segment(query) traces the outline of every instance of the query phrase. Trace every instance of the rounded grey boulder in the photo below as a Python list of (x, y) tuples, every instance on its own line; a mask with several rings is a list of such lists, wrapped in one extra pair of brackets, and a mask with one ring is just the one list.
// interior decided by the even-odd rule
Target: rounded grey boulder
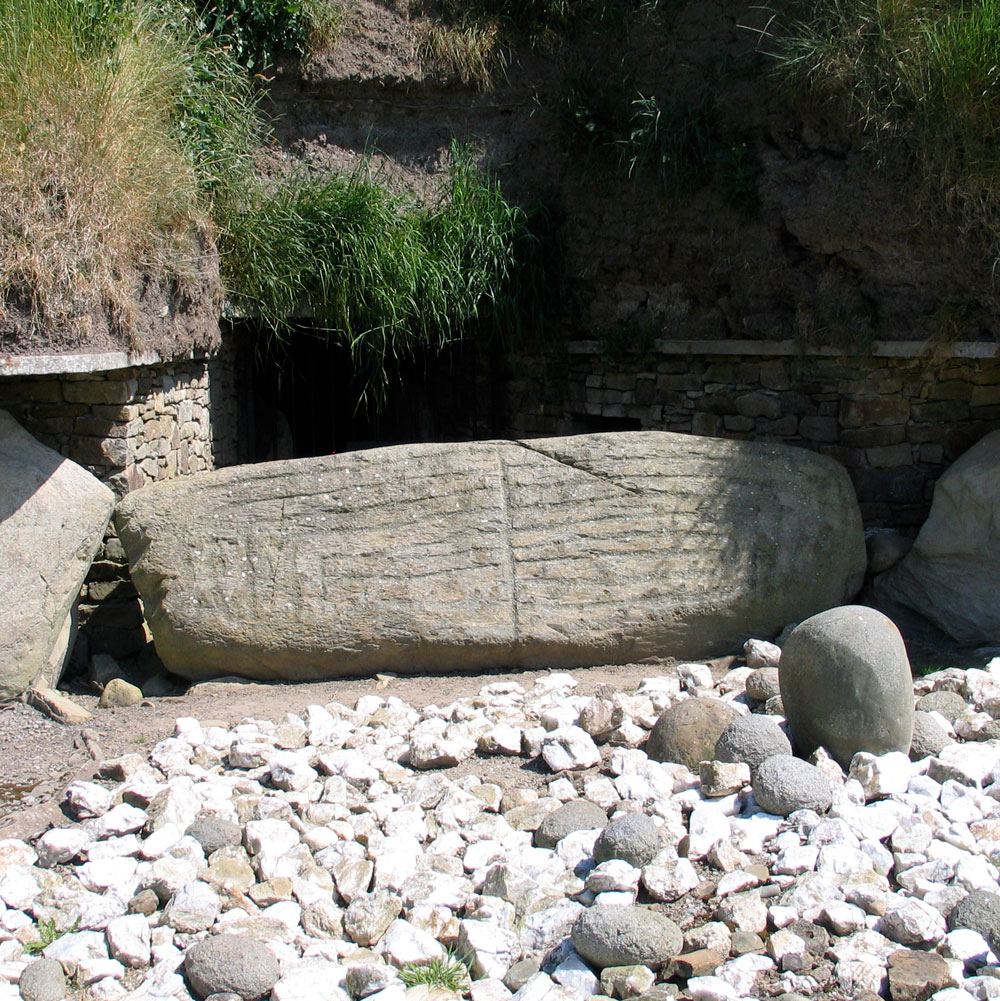
[(641, 965), (657, 968), (682, 951), (683, 945), (683, 934), (678, 926), (662, 913), (638, 906), (591, 906), (582, 912), (573, 925), (571, 939), (573, 946), (585, 960), (599, 970), (614, 966)]
[(917, 712), (937, 712), (951, 723), (955, 722), (957, 718), (969, 709), (969, 705), (963, 697), (957, 692), (945, 690), (938, 690), (926, 694), (917, 701), (916, 708)]
[(650, 732), (645, 748), (648, 757), (656, 761), (682, 764), (697, 773), (700, 760), (711, 760), (714, 756), (716, 742), (727, 725), (739, 716), (737, 711), (728, 704), (717, 699), (693, 698), (676, 703), (663, 712)]
[(749, 715), (739, 717), (731, 722), (721, 734), (715, 746), (715, 759), (724, 762), (747, 763), (753, 773), (766, 758), (776, 755), (792, 755), (792, 749), (790, 741), (775, 718), (767, 715)]
[(759, 806), (769, 813), (786, 816), (796, 810), (810, 809), (820, 813), (828, 809), (832, 802), (832, 790), (828, 779), (817, 767), (803, 760), (787, 755), (775, 755), (762, 762), (757, 769), (752, 786), (754, 796)]
[(948, 931), (965, 928), (978, 932), (988, 943), (995, 952), (1000, 940), (1000, 894), (985, 890), (977, 889), (972, 891), (953, 907), (948, 917)]
[(834, 608), (807, 619), (792, 631), (783, 649), (780, 671), (781, 696), (791, 734), (799, 754), (809, 755), (822, 745), (846, 771), (856, 751), (866, 751), (878, 755), (893, 751), (909, 752), (913, 728), (913, 698), (911, 670), (901, 635), (890, 619), (870, 607), (848, 605)]
[(594, 857), (596, 862), (600, 863), (613, 859), (621, 859), (638, 868), (648, 864), (666, 844), (660, 827), (649, 815), (633, 813), (612, 820), (599, 837), (594, 847)]
[(578, 830), (603, 829), (608, 823), (607, 813), (595, 803), (584, 799), (576, 799), (567, 802), (547, 815), (535, 832), (534, 843), (537, 847), (552, 848), (566, 835)]
[(202, 816), (195, 819), (185, 831), (186, 835), (193, 837), (202, 847), (207, 857), (220, 848), (228, 846), (239, 846), (242, 842), (243, 831), (238, 824), (215, 816)]
[(914, 724), (909, 757), (914, 761), (939, 754), (944, 747), (954, 743), (953, 739), (928, 712), (916, 711), (914, 715)]
[(203, 940), (192, 947), (185, 956), (185, 972), (191, 988), (198, 998), (204, 999), (213, 994), (235, 993), (244, 1001), (260, 1001), (268, 995), (280, 977), (279, 965), (271, 952), (263, 943), (246, 936), (234, 935), (217, 935)]
[(20, 974), (18, 986), (21, 997), (25, 1001), (62, 1001), (67, 995), (67, 983), (61, 963), (56, 959), (40, 958), (29, 963)]
[(779, 669), (775, 667), (764, 667), (754, 671), (746, 678), (746, 693), (757, 702), (765, 702), (769, 699), (779, 694)]

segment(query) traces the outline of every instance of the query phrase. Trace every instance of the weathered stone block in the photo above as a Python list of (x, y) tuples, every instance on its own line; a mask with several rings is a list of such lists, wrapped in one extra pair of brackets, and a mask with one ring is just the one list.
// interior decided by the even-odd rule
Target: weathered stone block
[(931, 513), (917, 537), (913, 549), (901, 563), (876, 579), (878, 594), (914, 608), (960, 642), (972, 644), (994, 641), (1000, 634), (1000, 605), (997, 601), (997, 583), (1000, 578), (1000, 490), (1000, 430), (984, 437), (944, 473), (935, 486)]
[(839, 434), (839, 425), (837, 419), (833, 417), (808, 416), (800, 418), (798, 432), (803, 438), (820, 442), (836, 442)]
[(781, 403), (777, 397), (763, 392), (752, 392), (739, 396), (736, 400), (736, 408), (738, 413), (746, 417), (761, 417), (769, 419), (777, 419), (781, 414)]
[(877, 448), (898, 444), (906, 440), (907, 434), (906, 428), (900, 424), (895, 426), (873, 427), (846, 429), (840, 434), (840, 442), (847, 446), (863, 448)]
[(79, 466), (33, 440), (5, 411), (0, 411), (0, 580), (4, 581), (3, 627), (0, 631), (0, 698), (16, 697), (38, 681), (54, 684), (58, 679), (70, 637), (70, 615), (91, 562), (100, 545), (115, 501), (110, 490)]
[(852, 428), (870, 425), (887, 425), (904, 423), (910, 417), (910, 404), (907, 399), (898, 398), (878, 398), (854, 400), (846, 399), (841, 401), (839, 409), (840, 424), (845, 428)]
[(440, 671), (502, 665), (565, 666), (631, 661), (652, 655), (700, 656), (741, 645), (747, 635), (770, 635), (786, 623), (843, 601), (859, 585), (866, 561), (860, 518), (847, 475), (835, 463), (802, 449), (651, 432), (508, 442), (408, 446), (230, 469), (150, 486), (122, 499), (116, 520), (159, 652), (166, 666), (190, 678), (237, 672), (252, 677), (316, 678), (383, 670)]
[(966, 419), (969, 415), (969, 404), (959, 400), (945, 400), (941, 401), (922, 403), (915, 403), (912, 407), (912, 417), (913, 421), (932, 423), (937, 422), (946, 423)]
[(973, 387), (969, 382), (955, 379), (930, 384), (926, 388), (926, 399), (934, 401), (953, 400), (969, 401), (972, 394)]
[(68, 381), (63, 385), (64, 398), (68, 401), (101, 404), (129, 404), (137, 393), (138, 386), (136, 378), (119, 380), (102, 379), (98, 380), (90, 379), (82, 381)]
[(898, 444), (866, 449), (866, 456), (870, 466), (878, 468), (891, 468), (910, 465), (912, 461), (912, 446), (906, 442)]

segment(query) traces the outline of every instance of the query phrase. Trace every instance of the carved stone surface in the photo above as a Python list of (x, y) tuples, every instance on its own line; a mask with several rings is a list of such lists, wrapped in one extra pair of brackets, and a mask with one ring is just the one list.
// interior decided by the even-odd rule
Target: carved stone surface
[(499, 666), (552, 667), (635, 661), (653, 655), (697, 656), (739, 648), (748, 636), (771, 636), (785, 624), (847, 600), (860, 584), (866, 561), (860, 517), (849, 479), (836, 462), (804, 450), (656, 432), (638, 432), (534, 440), (412, 445), (229, 469), (147, 487), (124, 498), (115, 517), (159, 653), (168, 669), (193, 679), (235, 673), (257, 678), (307, 679), (388, 670), (416, 672)]

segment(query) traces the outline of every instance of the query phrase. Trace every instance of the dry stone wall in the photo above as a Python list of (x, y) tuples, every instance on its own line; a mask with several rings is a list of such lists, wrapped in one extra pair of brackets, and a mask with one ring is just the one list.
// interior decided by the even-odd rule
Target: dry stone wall
[(867, 525), (918, 526), (927, 516), (934, 482), (951, 462), (989, 431), (1000, 427), (1000, 359), (994, 344), (953, 344), (929, 351), (923, 344), (878, 344), (864, 357), (838, 355), (835, 350), (804, 349), (790, 343), (664, 341), (646, 355), (610, 355), (596, 341), (576, 341), (559, 350), (513, 358), (508, 393), (510, 433), (516, 437), (618, 429), (657, 429), (720, 437), (780, 442), (805, 447), (835, 458), (850, 471)]
[[(37, 359), (20, 359), (22, 369), (52, 368), (57, 371), (0, 377), (0, 408), (8, 410), (35, 438), (84, 467), (120, 496), (147, 484), (234, 463), (237, 449), (237, 407), (233, 345), (226, 343), (214, 356), (159, 362), (153, 355), (149, 363), (81, 372), (58, 371), (59, 367), (85, 365), (79, 356), (44, 363)], [(86, 660), (89, 654), (106, 653), (118, 658), (131, 657), (145, 648), (148, 638), (137, 593), (129, 578), (125, 554), (111, 524), (83, 586), (78, 611), (82, 639), (75, 655)]]

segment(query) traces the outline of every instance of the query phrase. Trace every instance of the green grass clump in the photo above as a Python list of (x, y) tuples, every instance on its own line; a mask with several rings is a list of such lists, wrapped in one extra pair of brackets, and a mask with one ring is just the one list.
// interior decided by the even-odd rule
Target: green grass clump
[(71, 927), (60, 931), (57, 927), (54, 919), (41, 919), (36, 927), (37, 932), (39, 937), (23, 946), (24, 953), (30, 956), (38, 955), (49, 945), (65, 934), (75, 932), (79, 926), (79, 919), (75, 920)]
[(504, 201), (496, 182), (477, 169), (468, 149), (455, 146), (447, 190), (430, 208), (389, 192), (359, 171), (351, 175), (295, 176), (271, 191), (262, 190), (247, 206), (230, 217), (222, 244), (225, 278), (235, 298), (257, 313), (263, 325), (281, 334), (291, 329), (291, 318), (308, 310), (322, 330), (348, 346), (369, 403), (382, 400), (394, 361), (423, 349), (437, 351), (473, 330), (498, 329), (513, 321), (517, 306), (519, 261), (530, 239), (525, 211)]
[(400, 968), (399, 979), (407, 988), (422, 985), (459, 993), (468, 989), (470, 978), (468, 968), (457, 959), (449, 956), (435, 958), (425, 963), (409, 963)]
[(943, 197), (964, 213), (968, 221), (987, 226), (996, 240), (1000, 232), (1000, 159), (996, 156), (1000, 125), (1000, 0), (961, 0), (945, 3), (935, 0), (819, 0), (808, 5), (796, 4), (786, 16), (774, 18), (765, 41), (790, 89), (827, 102), (839, 114), (846, 114), (872, 150), (883, 156), (899, 151), (906, 155), (922, 181), (925, 194), (938, 202)]

